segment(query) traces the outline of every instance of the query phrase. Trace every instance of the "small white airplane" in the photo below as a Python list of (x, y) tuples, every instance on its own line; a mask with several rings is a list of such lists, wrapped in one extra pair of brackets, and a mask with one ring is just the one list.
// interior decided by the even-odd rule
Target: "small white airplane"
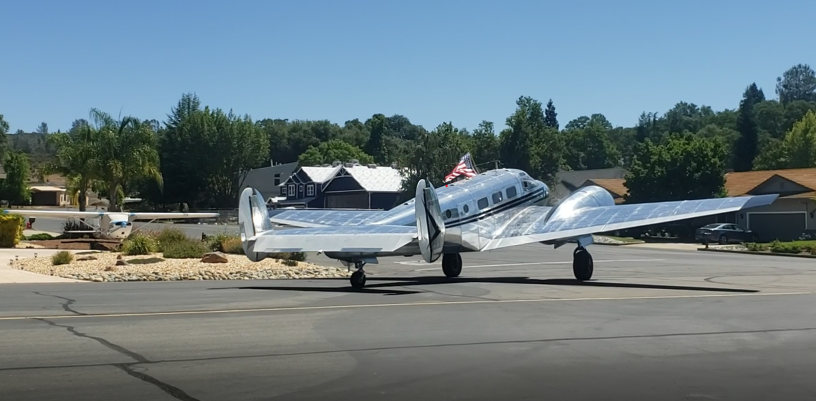
[(163, 219), (204, 218), (218, 217), (220, 213), (184, 213), (140, 212), (132, 213), (126, 212), (66, 211), (44, 210), (10, 209), (4, 209), (2, 214), (16, 214), (31, 217), (84, 218), (96, 218), (101, 219), (96, 227), (89, 225), (90, 230), (79, 230), (65, 231), (69, 233), (91, 234), (97, 238), (120, 240), (128, 237), (133, 229), (132, 223), (135, 219), (152, 221)]
[[(724, 213), (771, 204), (779, 194), (637, 204), (616, 205), (610, 193), (599, 186), (582, 187), (554, 207), (544, 206), (550, 190), (543, 182), (532, 179), (526, 172), (514, 169), (500, 169), (487, 171), (465, 180), (434, 189), (426, 180), (420, 180), (415, 190), (415, 198), (388, 211), (312, 210), (287, 210), (270, 217), (262, 196), (252, 188), (245, 188), (239, 199), (239, 227), (244, 252), (251, 261), (260, 261), (272, 252), (319, 252), (357, 270), (351, 275), (351, 286), (361, 289), (365, 283), (364, 264), (377, 263), (377, 257), (421, 254), (426, 263), (433, 263), (442, 256), (442, 270), (447, 277), (456, 277), (461, 273), (462, 265), (461, 253), (485, 251), (538, 242), (559, 247), (570, 241), (577, 242), (573, 264), (574, 275), (579, 281), (590, 280), (594, 270), (593, 259), (585, 248), (593, 242), (593, 234)], [(297, 227), (292, 229), (274, 230), (271, 223)]]

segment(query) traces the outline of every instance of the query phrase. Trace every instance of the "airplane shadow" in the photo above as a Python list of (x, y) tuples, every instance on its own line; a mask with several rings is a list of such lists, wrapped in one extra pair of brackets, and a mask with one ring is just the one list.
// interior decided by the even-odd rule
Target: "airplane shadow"
[[(758, 293), (758, 290), (712, 287), (682, 286), (627, 283), (618, 283), (595, 281), (586, 281), (582, 282), (574, 279), (534, 279), (527, 277), (452, 278), (420, 276), (421, 277), (367, 277), (367, 285), (361, 289), (354, 289), (346, 284), (341, 287), (270, 286), (231, 287), (228, 289), (293, 291), (308, 292), (363, 293), (390, 295), (407, 295), (421, 293), (422, 291), (399, 290), (390, 287), (407, 287), (425, 285), (432, 285), (466, 283), (519, 284), (536, 285), (590, 287), (663, 290), (719, 292), (730, 293)], [(336, 279), (320, 280), (323, 281), (336, 281)]]

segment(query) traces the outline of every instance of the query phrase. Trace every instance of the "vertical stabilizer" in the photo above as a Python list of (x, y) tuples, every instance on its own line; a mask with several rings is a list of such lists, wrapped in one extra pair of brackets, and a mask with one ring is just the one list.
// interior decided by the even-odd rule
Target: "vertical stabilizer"
[(267, 256), (263, 253), (253, 251), (255, 240), (249, 240), (262, 232), (272, 230), (272, 226), (263, 196), (257, 191), (249, 187), (243, 190), (239, 198), (238, 219), (240, 235), (243, 249), (247, 257), (251, 260), (257, 262), (262, 260)]
[(416, 188), (415, 213), (417, 224), (417, 231), (419, 247), (424, 260), (428, 263), (434, 263), (441, 255), (443, 250), (445, 238), (445, 227), (441, 215), (441, 210), (438, 198), (435, 190), (428, 181), (423, 179), (419, 181)]

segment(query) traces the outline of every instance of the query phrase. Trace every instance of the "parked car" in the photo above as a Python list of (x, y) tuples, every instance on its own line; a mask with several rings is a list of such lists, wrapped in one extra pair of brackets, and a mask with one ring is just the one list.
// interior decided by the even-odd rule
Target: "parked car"
[(721, 244), (749, 242), (757, 242), (758, 238), (757, 234), (751, 230), (748, 230), (736, 224), (730, 223), (714, 223), (698, 228), (695, 232), (695, 240), (700, 241), (704, 244), (711, 242), (715, 242)]

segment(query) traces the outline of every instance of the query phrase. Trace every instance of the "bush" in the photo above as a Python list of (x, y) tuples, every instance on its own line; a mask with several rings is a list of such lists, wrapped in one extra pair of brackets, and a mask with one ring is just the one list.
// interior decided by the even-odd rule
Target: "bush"
[(158, 247), (156, 241), (148, 235), (140, 233), (136, 233), (129, 236), (122, 244), (122, 253), (126, 255), (148, 255), (156, 252)]
[(55, 238), (55, 237), (47, 233), (39, 233), (27, 237), (24, 239), (29, 240), (51, 240)]
[(8, 214), (0, 215), (0, 248), (13, 248), (24, 238), (23, 233), (25, 225), (23, 215)]
[(787, 253), (796, 254), (801, 253), (803, 249), (800, 245), (793, 243), (784, 243), (776, 240), (771, 243), (770, 248), (771, 252), (780, 253)]
[(163, 245), (163, 249), (162, 250), (164, 258), (173, 259), (201, 258), (206, 253), (210, 251), (206, 243), (189, 239), (188, 237), (186, 240), (167, 243)]
[(767, 247), (761, 244), (755, 243), (745, 243), (746, 248), (750, 251), (763, 251), (767, 250)]
[(52, 265), (62, 265), (71, 263), (73, 261), (74, 257), (72, 253), (68, 251), (60, 251), (52, 256), (51, 261), (52, 259)]
[(306, 254), (303, 252), (284, 252), (280, 253), (272, 253), (267, 255), (267, 257), (277, 259), (283, 260), (304, 261), (306, 260)]
[(166, 228), (161, 231), (155, 234), (155, 237), (157, 244), (159, 250), (164, 251), (168, 247), (172, 247), (176, 243), (182, 243), (189, 242), (190, 238), (181, 230), (176, 228)]

